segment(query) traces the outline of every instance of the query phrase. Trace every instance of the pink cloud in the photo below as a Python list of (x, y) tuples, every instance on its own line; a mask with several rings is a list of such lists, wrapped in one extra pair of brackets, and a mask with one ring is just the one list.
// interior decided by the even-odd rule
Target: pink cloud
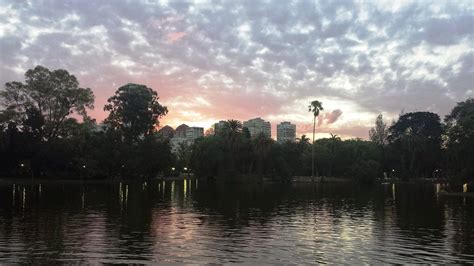
[(335, 123), (342, 114), (342, 111), (340, 109), (336, 109), (329, 113), (326, 113), (324, 117), (326, 124), (331, 124)]
[[(348, 125), (344, 127), (332, 128), (327, 127), (324, 125), (320, 127), (317, 125), (316, 132), (316, 139), (323, 137), (330, 137), (330, 133), (335, 134), (345, 139), (352, 138), (359, 138), (366, 139), (368, 138), (368, 134), (370, 127), (363, 126), (357, 125)], [(312, 134), (313, 127), (312, 123), (308, 123), (304, 124), (297, 124), (297, 136), (304, 135), (311, 138)]]
[(342, 111), (339, 109), (337, 109), (330, 112), (326, 112), (317, 117), (317, 125), (320, 126), (324, 124), (327, 125), (335, 123), (342, 114)]
[(168, 43), (174, 43), (185, 37), (188, 34), (185, 32), (171, 32), (167, 34), (167, 39)]

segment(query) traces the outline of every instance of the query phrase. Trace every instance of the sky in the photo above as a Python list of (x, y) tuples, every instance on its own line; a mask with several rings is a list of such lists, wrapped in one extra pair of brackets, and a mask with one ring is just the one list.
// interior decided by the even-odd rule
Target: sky
[(161, 126), (168, 125), (175, 127), (183, 123), (208, 128), (218, 120), (231, 119), (245, 120), (260, 117), (271, 122), (274, 136), (277, 122), (289, 121), (297, 125), (297, 135), (312, 134), (312, 114), (307, 111), (311, 100), (322, 101), (324, 109), (317, 123), (317, 137), (327, 137), (330, 132), (344, 138), (360, 137), (366, 139), (377, 115), (382, 113), (389, 125), (401, 112), (424, 111), (436, 112), (443, 118), (458, 102), (474, 96), (474, 0), (443, 1), (439, 0), (401, 1), (382, 0), (362, 1), (291, 1), (287, 0), (209, 1), (66, 1), (44, 1), (0, 0), (0, 83), (24, 80), (24, 72), (40, 64), (50, 69), (65, 69), (78, 78), (81, 87), (90, 87), (95, 93), (95, 108), (88, 114), (100, 121), (107, 116), (102, 107), (119, 87), (128, 83), (143, 84), (157, 91), (162, 104), (168, 106), (169, 114), (159, 122)]

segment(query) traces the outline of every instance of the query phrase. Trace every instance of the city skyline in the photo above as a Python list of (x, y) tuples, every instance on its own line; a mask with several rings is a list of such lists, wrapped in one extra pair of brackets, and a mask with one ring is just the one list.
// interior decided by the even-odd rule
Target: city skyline
[(49, 0), (0, 0), (0, 251), (0, 264), (242, 264), (246, 265), (313, 264), (474, 264), (474, 0)]
[(460, 101), (473, 96), (473, 6), (471, 1), (368, 1), (312, 2), (308, 1), (256, 3), (251, 1), (219, 2), (137, 1), (133, 5), (118, 1), (111, 4), (99, 0), (90, 3), (55, 1), (47, 2), (5, 1), (0, 10), (1, 83), (15, 80), (22, 81), (25, 71), (39, 65), (54, 69), (66, 69), (76, 76), (83, 87), (90, 87), (96, 96), (95, 109), (89, 114), (100, 122), (108, 114), (102, 109), (107, 100), (119, 87), (128, 83), (144, 84), (159, 92), (160, 103), (169, 107), (170, 113), (162, 119), (161, 124), (177, 126), (182, 123), (208, 128), (216, 121), (229, 118), (243, 120), (253, 117), (263, 117), (272, 124), (272, 135), (276, 135), (276, 124), (281, 121), (293, 121), (297, 126), (297, 135), (312, 135), (312, 117), (306, 107), (314, 98), (323, 102), (324, 109), (317, 124), (317, 137), (327, 137), (331, 132), (343, 138), (358, 137), (366, 139), (378, 113), (382, 113), (387, 123), (397, 118), (400, 112), (429, 111), (440, 114), (442, 118)]
[[(269, 137), (277, 141), (281, 142), (285, 142), (286, 140), (295, 141), (302, 136), (296, 134), (296, 125), (288, 121), (282, 121), (275, 126), (277, 130), (274, 135), (270, 130), (270, 135)], [(224, 120), (220, 120), (213, 124), (210, 128), (198, 127), (193, 127), (203, 129), (203, 131), (212, 130), (213, 134), (217, 134), (217, 131), (221, 129), (225, 122), (232, 120), (233, 119), (228, 119)], [(176, 129), (172, 126), (168, 125), (161, 125), (157, 128), (157, 132), (161, 132), (163, 129), (165, 135), (168, 135), (170, 129), (174, 132), (181, 127), (190, 127), (185, 123), (181, 123)], [(252, 129), (250, 129), (248, 123), (256, 120), (260, 120), (264, 123), (269, 123), (271, 127), (271, 123), (266, 121), (260, 117), (255, 117), (257, 118), (252, 118), (244, 121), (236, 120), (242, 123), (242, 127), (249, 129), (252, 137)], [(259, 130), (258, 134), (263, 133), (265, 134), (263, 129), (259, 129)], [(282, 132), (279, 132), (279, 127), (281, 127)], [(201, 135), (205, 136), (207, 132), (205, 132)], [(279, 134), (281, 134), (280, 139), (279, 138)]]

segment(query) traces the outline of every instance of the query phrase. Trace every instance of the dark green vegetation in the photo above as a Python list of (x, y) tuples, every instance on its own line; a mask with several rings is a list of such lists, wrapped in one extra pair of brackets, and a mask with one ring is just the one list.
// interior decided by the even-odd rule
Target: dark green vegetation
[[(103, 125), (97, 125), (95, 121), (87, 116), (86, 108), (93, 108), (94, 97), (91, 90), (80, 88), (76, 78), (64, 70), (51, 71), (39, 65), (25, 74), (26, 83), (15, 82), (7, 83), (5, 90), (1, 92), (0, 99), (6, 108), (0, 112), (0, 145), (1, 177), (32, 177), (65, 178), (152, 177), (170, 167), (172, 160), (169, 143), (156, 134), (155, 129), (158, 124), (158, 119), (167, 113), (167, 108), (160, 105), (155, 91), (142, 85), (129, 84), (119, 88), (109, 100), (104, 110), (110, 112)], [(74, 118), (82, 115), (82, 123)]]
[[(474, 99), (459, 103), (446, 118), (443, 123), (438, 115), (430, 112), (418, 112), (402, 114), (389, 128), (383, 121), (382, 116), (377, 118), (375, 127), (370, 131), (370, 141), (359, 139), (342, 140), (336, 135), (311, 142), (304, 135), (295, 142), (278, 143), (262, 135), (251, 138), (248, 130), (238, 121), (229, 119), (223, 129), (196, 140), (192, 147), (180, 146), (176, 156), (171, 154), (169, 141), (155, 132), (161, 118), (169, 111), (159, 103), (157, 92), (143, 85), (128, 84), (119, 88), (104, 108), (110, 114), (101, 126), (87, 116), (87, 109), (93, 108), (94, 95), (90, 89), (80, 88), (77, 79), (64, 70), (51, 71), (46, 68), (39, 66), (25, 73), (25, 83), (9, 82), (0, 93), (3, 108), (0, 112), (0, 177), (95, 178), (151, 178), (161, 174), (168, 175), (172, 167), (179, 169), (188, 168), (199, 177), (226, 180), (259, 180), (264, 177), (282, 181), (288, 180), (292, 176), (311, 176), (313, 167), (315, 175), (351, 178), (363, 183), (371, 183), (376, 178), (384, 175), (406, 179), (417, 178), (449, 177), (461, 182), (472, 180), (474, 171)], [(313, 101), (310, 107), (315, 119), (322, 108), (321, 102)], [(76, 119), (82, 116), (81, 123)]]

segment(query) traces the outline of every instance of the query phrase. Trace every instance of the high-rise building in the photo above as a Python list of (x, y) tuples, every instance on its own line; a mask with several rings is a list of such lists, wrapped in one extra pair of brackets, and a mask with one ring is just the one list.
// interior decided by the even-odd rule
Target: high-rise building
[(181, 124), (183, 125), (178, 126), (175, 131), (174, 137), (185, 138), (186, 138), (186, 134), (187, 128), (188, 128), (190, 127), (185, 124)]
[(174, 138), (173, 137), (175, 133), (175, 132), (173, 128), (167, 125), (167, 126), (162, 127), (158, 132), (160, 134), (165, 138), (168, 139)]
[(200, 127), (188, 127), (186, 130), (186, 137), (187, 139), (191, 139), (193, 140), (197, 138), (202, 137), (204, 134), (204, 129)]
[(223, 120), (219, 121), (220, 122), (214, 124), (214, 133), (217, 134), (224, 128), (226, 121), (222, 121)]
[(281, 143), (288, 141), (294, 142), (296, 138), (296, 125), (293, 124), (289, 122), (283, 122), (278, 125), (277, 126), (277, 141)]
[(257, 118), (251, 119), (243, 123), (243, 127), (245, 127), (249, 130), (251, 138), (255, 138), (256, 136), (260, 134), (264, 134), (266, 137), (271, 138), (271, 126), (270, 122), (267, 122), (259, 117)]
[(188, 127), (188, 126), (184, 124), (179, 126), (176, 130), (173, 139), (172, 137), (170, 141), (171, 147), (171, 152), (176, 154), (181, 144), (189, 146), (193, 144), (195, 140), (196, 139), (203, 136), (204, 134), (204, 129), (200, 127)]

